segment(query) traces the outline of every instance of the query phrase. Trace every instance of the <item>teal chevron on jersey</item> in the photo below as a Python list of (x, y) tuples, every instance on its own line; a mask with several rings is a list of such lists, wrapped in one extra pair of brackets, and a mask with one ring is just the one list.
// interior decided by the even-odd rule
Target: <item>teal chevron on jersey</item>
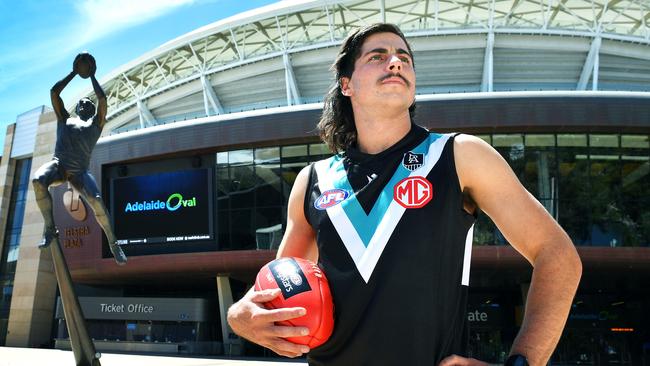
[(345, 200), (339, 204), (326, 209), (327, 214), (334, 226), (338, 234), (364, 280), (368, 282), (370, 277), (381, 254), (406, 209), (393, 199), (393, 192), (394, 186), (407, 177), (419, 176), (426, 177), (436, 164), (441, 155), (446, 142), (451, 136), (431, 133), (424, 141), (410, 151), (424, 154), (424, 163), (420, 168), (410, 171), (400, 164), (388, 182), (383, 188), (368, 215), (357, 199), (349, 180), (341, 156), (336, 156), (316, 163), (315, 168), (319, 183), (321, 192), (333, 189), (342, 189), (353, 193)]
[[(393, 198), (393, 187), (402, 180), (413, 173), (400, 164), (388, 183), (383, 189), (368, 215), (356, 198), (356, 194), (353, 193), (350, 197), (341, 203), (343, 209), (356, 230), (365, 247), (367, 247), (381, 220), (385, 215)], [(341, 189), (350, 192), (354, 192), (348, 180), (341, 156), (338, 155), (331, 158), (330, 169), (334, 171), (332, 181), (334, 188)], [(411, 151), (415, 153), (424, 153), (426, 162), (426, 155), (430, 145), (443, 135), (438, 134), (430, 134), (428, 139), (425, 140)], [(419, 175), (426, 176), (427, 172), (420, 172)]]

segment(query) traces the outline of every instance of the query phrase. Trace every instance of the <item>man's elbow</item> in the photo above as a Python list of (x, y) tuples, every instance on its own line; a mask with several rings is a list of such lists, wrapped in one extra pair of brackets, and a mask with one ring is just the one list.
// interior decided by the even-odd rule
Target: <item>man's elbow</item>
[(561, 258), (564, 258), (563, 264), (563, 268), (567, 277), (575, 283), (579, 283), (583, 271), (582, 262), (577, 250), (573, 243), (569, 240), (567, 245)]
[(577, 280), (579, 281), (582, 275), (583, 269), (581, 259), (576, 250), (575, 255), (575, 262), (574, 267), (576, 274)]
[(550, 241), (541, 251), (536, 257), (533, 263), (535, 268), (539, 266), (543, 267), (545, 272), (550, 271), (562, 277), (561, 281), (567, 281), (566, 284), (570, 283), (575, 284), (579, 283), (582, 273), (582, 262), (575, 246), (566, 234), (563, 233), (554, 240)]

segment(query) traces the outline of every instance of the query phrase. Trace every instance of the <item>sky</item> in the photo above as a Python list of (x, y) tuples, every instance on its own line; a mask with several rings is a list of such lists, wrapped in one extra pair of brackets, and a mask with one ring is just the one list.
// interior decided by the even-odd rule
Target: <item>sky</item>
[[(101, 81), (110, 72), (167, 42), (200, 27), (226, 18), (230, 16), (275, 2), (271, 0), (18, 0), (0, 0), (0, 146), (4, 145), (6, 126), (15, 122), (18, 115), (42, 105), (51, 107), (49, 89), (71, 71), (74, 58), (79, 52), (88, 51), (97, 59), (97, 79)], [(66, 105), (91, 85), (89, 80), (76, 77), (61, 94)]]

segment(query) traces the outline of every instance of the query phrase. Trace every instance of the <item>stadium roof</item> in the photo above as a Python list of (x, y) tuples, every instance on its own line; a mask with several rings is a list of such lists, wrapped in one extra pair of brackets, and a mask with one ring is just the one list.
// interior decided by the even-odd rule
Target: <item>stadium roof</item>
[(431, 94), (506, 91), (574, 90), (650, 92), (650, 2), (643, 0), (428, 0), (312, 1), (281, 2), (236, 15), (198, 29), (171, 41), (110, 73), (102, 82), (107, 94), (109, 106), (107, 130), (117, 132), (172, 122), (243, 111), (320, 102), (333, 80), (329, 68), (341, 41), (353, 28), (383, 21), (399, 25), (413, 46), (417, 68), (417, 93), (422, 96)]

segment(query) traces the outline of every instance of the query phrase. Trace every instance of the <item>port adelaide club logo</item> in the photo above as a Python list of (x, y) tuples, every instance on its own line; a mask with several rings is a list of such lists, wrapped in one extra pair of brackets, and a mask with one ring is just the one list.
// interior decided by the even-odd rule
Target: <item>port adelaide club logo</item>
[(408, 177), (402, 180), (394, 186), (394, 200), (403, 207), (407, 209), (416, 208), (420, 208), (426, 205), (433, 197), (433, 186), (426, 178), (419, 176), (414, 176), (412, 177)]
[(319, 210), (325, 210), (342, 202), (349, 197), (350, 193), (348, 191), (341, 189), (332, 189), (324, 192), (318, 197), (314, 203), (314, 207)]
[(402, 164), (408, 171), (413, 171), (421, 167), (424, 163), (424, 153), (414, 153), (410, 151), (405, 153), (403, 159)]

